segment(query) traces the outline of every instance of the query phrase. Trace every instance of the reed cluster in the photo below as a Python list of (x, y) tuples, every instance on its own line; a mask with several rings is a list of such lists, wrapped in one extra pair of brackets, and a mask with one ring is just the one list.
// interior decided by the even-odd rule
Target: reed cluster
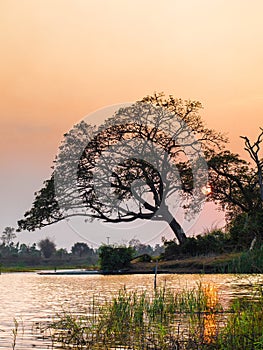
[[(263, 271), (263, 246), (260, 247), (251, 251), (246, 251), (241, 253), (240, 255), (224, 265), (224, 263), (221, 267), (221, 272), (234, 273), (262, 273)], [(219, 270), (220, 272), (220, 267)]]
[(143, 350), (149, 349), (162, 350), (211, 349), (230, 350), (253, 349), (258, 350), (263, 348), (263, 295), (262, 290), (257, 291), (256, 300), (236, 300), (227, 311), (223, 309), (218, 300), (217, 290), (210, 286), (199, 285), (191, 290), (175, 291), (166, 288), (162, 288), (150, 294), (144, 291), (129, 291), (124, 288), (109, 300), (101, 301), (93, 297), (84, 314), (78, 315), (68, 312), (64, 312), (59, 315), (58, 319), (47, 327), (52, 331), (52, 343), (60, 346), (64, 349), (124, 349)]
[(62, 344), (63, 348), (90, 349), (177, 349), (180, 344), (187, 348), (189, 342), (198, 330), (199, 342), (208, 342), (212, 341), (213, 334), (209, 335), (206, 329), (208, 316), (212, 314), (219, 314), (222, 310), (218, 300), (217, 293), (210, 287), (203, 288), (200, 284), (195, 288), (178, 292), (165, 288), (158, 289), (151, 295), (146, 292), (129, 291), (124, 288), (119, 291), (117, 295), (108, 300), (98, 303), (94, 297), (84, 315), (76, 315), (67, 311), (60, 315), (58, 320), (52, 323), (49, 327), (53, 329), (53, 341)]

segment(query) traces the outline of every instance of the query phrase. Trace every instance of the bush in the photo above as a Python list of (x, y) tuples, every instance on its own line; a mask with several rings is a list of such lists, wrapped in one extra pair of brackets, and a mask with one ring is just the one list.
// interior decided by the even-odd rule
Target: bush
[(230, 236), (232, 242), (235, 246), (237, 250), (240, 250), (249, 248), (254, 237), (257, 237), (257, 245), (260, 246), (263, 240), (263, 212), (260, 211), (248, 214), (244, 213), (240, 214), (230, 222), (229, 226), (229, 230)]
[(188, 237), (182, 245), (178, 245), (175, 241), (167, 241), (164, 243), (165, 247), (165, 252), (160, 256), (166, 260), (173, 259), (182, 257), (203, 255), (214, 254), (219, 254), (228, 251), (230, 251), (232, 247), (229, 243), (229, 237), (224, 233), (220, 230), (216, 230), (204, 235), (199, 235), (195, 237)]
[(132, 259), (134, 255), (134, 249), (131, 247), (127, 247), (123, 246), (117, 247), (105, 245), (102, 245), (99, 249), (99, 260), (100, 268), (105, 271), (112, 271), (130, 267), (130, 262)]

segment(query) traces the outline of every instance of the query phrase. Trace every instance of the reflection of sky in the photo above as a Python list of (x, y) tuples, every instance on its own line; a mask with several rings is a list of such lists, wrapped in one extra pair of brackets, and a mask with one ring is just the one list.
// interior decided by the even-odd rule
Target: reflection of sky
[[(262, 122), (263, 109), (262, 98), (262, 69), (263, 49), (262, 42), (263, 30), (261, 17), (263, 4), (258, 0), (252, 3), (235, 0), (228, 2), (204, 0), (201, 4), (195, 0), (155, 2), (124, 1), (116, 0), (109, 2), (86, 1), (78, 0), (74, 1), (29, 0), (25, 1), (3, 0), (0, 5), (0, 42), (1, 46), (0, 85), (1, 96), (0, 109), (0, 153), (1, 165), (0, 180), (1, 212), (0, 231), (6, 226), (13, 225), (31, 205), (33, 194), (50, 174), (50, 168), (63, 134), (86, 115), (99, 108), (116, 103), (136, 100), (155, 91), (161, 91), (187, 99), (200, 100), (204, 107), (202, 114), (208, 126), (229, 133), (233, 152), (241, 152), (242, 144), (239, 135), (255, 137)], [(55, 226), (44, 230), (51, 234), (58, 235)]]

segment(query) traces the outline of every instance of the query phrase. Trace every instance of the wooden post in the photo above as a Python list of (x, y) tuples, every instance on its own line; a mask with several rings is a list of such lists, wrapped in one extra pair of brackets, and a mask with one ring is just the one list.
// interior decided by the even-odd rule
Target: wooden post
[(155, 271), (154, 280), (154, 290), (156, 290), (157, 286), (157, 276), (158, 264), (158, 260), (156, 260), (155, 270), (153, 271)]

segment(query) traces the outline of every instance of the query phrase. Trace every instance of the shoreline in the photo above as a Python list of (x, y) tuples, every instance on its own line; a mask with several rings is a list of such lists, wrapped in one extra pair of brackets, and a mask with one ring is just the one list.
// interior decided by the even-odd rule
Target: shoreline
[[(218, 273), (227, 274), (228, 272), (225, 267), (232, 260), (240, 255), (240, 253), (229, 253), (227, 254), (192, 257), (162, 261), (158, 262), (157, 274), (213, 274)], [(23, 272), (35, 272), (41, 275), (49, 275), (86, 274), (115, 275), (128, 274), (126, 275), (141, 274), (155, 274), (156, 261), (152, 261), (150, 262), (132, 262), (130, 268), (121, 269), (116, 271), (101, 271), (94, 266), (90, 268), (84, 265), (59, 266), (55, 266), (51, 263), (50, 265), (44, 266), (1, 266), (0, 273)]]

